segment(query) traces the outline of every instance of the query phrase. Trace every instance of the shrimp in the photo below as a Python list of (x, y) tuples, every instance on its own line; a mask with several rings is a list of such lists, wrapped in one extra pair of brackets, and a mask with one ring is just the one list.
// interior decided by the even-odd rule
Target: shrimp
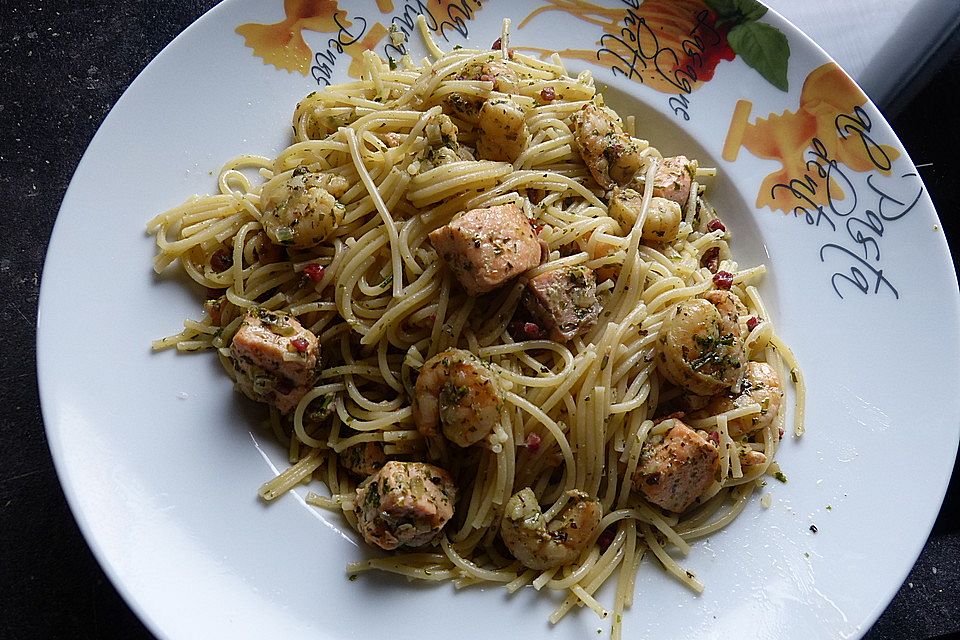
[(711, 290), (704, 293), (701, 297), (707, 300), (716, 307), (722, 316), (723, 326), (724, 330), (739, 333), (739, 317), (747, 314), (747, 309), (737, 296), (733, 293), (723, 290)]
[(416, 394), (413, 400), (413, 416), (419, 431), (426, 436), (436, 436), (438, 424), (447, 438), (462, 448), (468, 447), (489, 436), (500, 421), (503, 404), (502, 394), (493, 372), (471, 353), (461, 349), (451, 348), (436, 355), (423, 365), (416, 383)]
[(741, 467), (757, 466), (766, 463), (767, 459), (766, 455), (762, 452), (749, 449), (742, 449), (738, 451)]
[(476, 80), (492, 82), (494, 90), (503, 93), (518, 93), (519, 83), (519, 76), (502, 59), (494, 58), (484, 62), (476, 62), (466, 65), (456, 77), (460, 80)]
[(582, 159), (599, 185), (606, 190), (616, 185), (625, 185), (632, 181), (643, 165), (642, 151), (647, 144), (624, 133), (615, 116), (609, 111), (588, 102), (574, 117), (575, 139)]
[(676, 202), (660, 197), (652, 197), (642, 232), (642, 239), (649, 242), (663, 243), (672, 242), (677, 239), (682, 219), (682, 212), (680, 207)]
[[(644, 222), (641, 234), (643, 240), (657, 243), (672, 242), (677, 239), (682, 219), (682, 212), (680, 206), (674, 201), (659, 197), (653, 197), (650, 202)], [(623, 224), (632, 227), (642, 211), (642, 194), (632, 189), (621, 189), (615, 188), (609, 204), (609, 214)]]
[(420, 174), (424, 172), (439, 166), (464, 159), (458, 139), (459, 130), (448, 115), (440, 113), (430, 118), (424, 130), (424, 136), (428, 144), (417, 157)]
[(669, 381), (696, 395), (713, 395), (726, 391), (739, 383), (744, 369), (745, 353), (738, 316), (745, 314), (745, 308), (735, 295), (727, 291), (717, 290), (705, 293), (703, 297), (681, 302), (677, 305), (675, 314), (665, 321), (658, 337), (659, 352), (657, 356), (657, 368)]
[(347, 191), (349, 184), (343, 176), (311, 172), (299, 166), (288, 179), (264, 193), (264, 209), (261, 221), (270, 240), (276, 244), (301, 248), (311, 248), (328, 239), (342, 222), (345, 211), (344, 206), (337, 199)]
[(451, 148), (456, 149), (458, 145), (458, 128), (447, 115), (442, 113), (430, 118), (424, 129), (424, 134), (430, 146), (434, 147), (447, 146)]
[[(520, 77), (501, 59), (493, 59), (485, 62), (477, 62), (466, 65), (454, 79), (459, 80), (478, 80), (488, 82), (492, 82), (494, 91), (506, 94), (514, 94), (518, 93)], [(481, 107), (483, 101), (472, 96), (459, 93), (452, 93), (445, 97), (443, 101), (444, 110), (461, 120), (470, 124), (477, 124)]]
[(547, 523), (532, 488), (527, 487), (513, 495), (507, 503), (501, 526), (501, 538), (513, 556), (526, 567), (537, 570), (545, 570), (574, 562), (593, 538), (604, 512), (599, 501), (578, 490), (571, 490), (566, 493), (568, 502), (554, 519)]
[(479, 131), (477, 143), (477, 153), (480, 158), (498, 161), (514, 162), (529, 144), (530, 132), (525, 122), (523, 110), (514, 101), (507, 99), (498, 99), (485, 101), (480, 110), (478, 119)]
[(713, 396), (705, 406), (690, 414), (692, 419), (701, 419), (716, 415), (755, 403), (761, 406), (760, 414), (746, 416), (728, 421), (729, 435), (734, 438), (765, 428), (775, 420), (778, 413), (783, 395), (782, 385), (776, 370), (767, 363), (751, 361), (745, 365), (739, 393), (729, 392)]

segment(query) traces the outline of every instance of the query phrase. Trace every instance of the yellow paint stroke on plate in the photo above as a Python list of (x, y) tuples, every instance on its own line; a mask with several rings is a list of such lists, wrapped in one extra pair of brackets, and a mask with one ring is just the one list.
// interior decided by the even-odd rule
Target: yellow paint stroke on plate
[[(733, 60), (735, 56), (726, 39), (728, 28), (715, 25), (716, 15), (700, 0), (646, 0), (636, 9), (610, 8), (597, 5), (585, 0), (547, 0), (544, 5), (534, 10), (518, 25), (522, 29), (540, 15), (549, 12), (561, 12), (601, 28), (603, 33), (596, 43), (598, 49), (563, 49), (556, 51), (562, 58), (582, 60), (594, 64), (613, 65), (622, 73), (658, 91), (669, 94), (690, 93), (712, 78), (717, 65), (722, 60)], [(551, 55), (553, 50), (517, 46), (516, 50), (533, 52), (543, 56)], [(650, 54), (659, 51), (655, 62), (648, 60), (646, 66), (636, 55), (640, 51)]]
[(307, 75), (313, 61), (313, 53), (303, 38), (302, 31), (307, 30), (324, 33), (333, 33), (339, 31), (341, 26), (348, 27), (352, 25), (346, 18), (346, 11), (340, 10), (336, 0), (284, 0), (285, 19), (279, 23), (269, 24), (247, 23), (237, 27), (236, 32), (244, 37), (246, 46), (250, 47), (256, 56), (262, 58), (264, 62), (278, 68)]
[(387, 34), (388, 30), (382, 23), (376, 22), (362, 39), (352, 44), (345, 47), (345, 51), (352, 59), (347, 71), (348, 75), (353, 78), (360, 78), (363, 70), (363, 52), (369, 50), (374, 50)]
[[(817, 171), (809, 170), (807, 152), (816, 137), (823, 145), (826, 155), (854, 171), (863, 172), (876, 168), (870, 157), (870, 151), (857, 136), (841, 137), (836, 130), (836, 118), (866, 104), (867, 98), (859, 88), (836, 64), (831, 62), (814, 69), (804, 81), (798, 109), (756, 118), (754, 123), (748, 122), (753, 103), (743, 99), (737, 103), (725, 141), (722, 157), (729, 162), (736, 161), (741, 145), (757, 157), (780, 161), (781, 169), (767, 175), (762, 181), (755, 205), (789, 213), (808, 204), (786, 189), (773, 190), (776, 184), (787, 185), (793, 180), (805, 180), (811, 201), (819, 205), (827, 205), (827, 185)], [(891, 162), (901, 155), (896, 149), (887, 145), (879, 145)], [(842, 199), (844, 195), (839, 185), (831, 180), (830, 193), (834, 199)]]

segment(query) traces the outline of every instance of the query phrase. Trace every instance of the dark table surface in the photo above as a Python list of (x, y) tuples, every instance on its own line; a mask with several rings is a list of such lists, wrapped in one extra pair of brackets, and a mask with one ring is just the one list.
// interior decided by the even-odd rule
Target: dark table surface
[[(4, 329), (0, 344), (0, 638), (151, 638), (102, 572), (81, 535), (65, 501), (47, 448), (39, 406), (35, 365), (35, 336), (39, 282), (46, 248), (60, 203), (81, 155), (112, 105), (146, 64), (183, 29), (217, 2), (197, 0), (154, 2), (143, 0), (105, 0), (95, 3), (43, 1), (17, 2), (0, 1), (0, 67), (4, 76), (0, 110), (0, 204), (0, 320)], [(891, 638), (933, 638), (960, 631), (960, 473), (955, 469), (946, 498), (930, 538), (900, 591), (866, 637), (871, 640)], [(924, 179), (939, 213), (956, 257), (960, 239), (955, 214), (960, 189), (952, 162), (960, 145), (960, 112), (955, 105), (960, 92), (960, 55), (944, 53), (935, 62), (941, 67), (891, 121)]]

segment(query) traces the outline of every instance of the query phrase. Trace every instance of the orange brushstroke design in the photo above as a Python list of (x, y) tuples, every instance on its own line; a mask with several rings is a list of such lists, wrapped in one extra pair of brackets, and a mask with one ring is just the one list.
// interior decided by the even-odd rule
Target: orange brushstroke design
[[(631, 45), (640, 50), (655, 51), (658, 47), (670, 50), (677, 54), (677, 59), (670, 68), (662, 69), (669, 77), (677, 73), (690, 80), (685, 71), (692, 70), (697, 79), (689, 81), (691, 92), (712, 78), (717, 64), (722, 60), (733, 60), (735, 56), (726, 40), (727, 28), (714, 26), (715, 15), (708, 12), (707, 23), (713, 27), (722, 39), (695, 57), (690, 55), (690, 43), (698, 29), (697, 16), (708, 9), (702, 0), (645, 0), (632, 14), (643, 19), (651, 31), (656, 34), (656, 43), (646, 30), (641, 31), (639, 42)], [(598, 47), (608, 49), (628, 60), (633, 58), (633, 52), (616, 38), (626, 38), (625, 32), (630, 31), (624, 24), (624, 8), (601, 7), (584, 0), (546, 0), (546, 4), (534, 10), (518, 26), (523, 28), (539, 15), (556, 11), (564, 13), (590, 24), (601, 27), (604, 34), (597, 43)], [(663, 93), (676, 94), (685, 92), (662, 76), (652, 63), (645, 68), (639, 65), (635, 69), (643, 84)], [(556, 50), (562, 58), (582, 60), (594, 64), (608, 64), (612, 59), (610, 53), (603, 52), (598, 60), (598, 50), (572, 49)], [(546, 56), (554, 51), (532, 47), (514, 47), (518, 50), (534, 52)]]
[(360, 78), (363, 70), (363, 52), (369, 50), (375, 49), (388, 33), (388, 29), (383, 24), (376, 22), (362, 39), (346, 47), (345, 51), (352, 59), (347, 71), (348, 75), (353, 78)]
[[(835, 127), (836, 117), (865, 104), (868, 99), (850, 78), (834, 63), (827, 63), (813, 70), (805, 79), (797, 111), (786, 111), (763, 118), (758, 117), (752, 125), (748, 120), (752, 104), (745, 100), (739, 101), (733, 115), (724, 146), (722, 157), (729, 162), (736, 161), (741, 145), (759, 158), (778, 160), (782, 168), (766, 176), (761, 185), (756, 202), (757, 207), (767, 207), (787, 213), (807, 204), (785, 189), (772, 190), (776, 184), (787, 184), (794, 179), (809, 180), (815, 191), (809, 198), (819, 205), (827, 205), (827, 190), (822, 177), (807, 167), (808, 152), (815, 137), (822, 142), (828, 156), (854, 171), (863, 172), (876, 168), (863, 144), (854, 137), (841, 138)], [(830, 191), (835, 200), (845, 196), (837, 183), (831, 180)], [(901, 155), (892, 146), (880, 145), (891, 161)]]
[[(285, 20), (272, 24), (248, 23), (238, 26), (235, 31), (244, 38), (245, 45), (253, 50), (254, 55), (263, 59), (265, 63), (287, 71), (309, 75), (314, 64), (314, 53), (304, 39), (302, 32), (306, 30), (327, 34), (345, 33), (352, 39), (352, 35), (346, 32), (354, 25), (347, 17), (347, 12), (338, 8), (338, 0), (284, 0)], [(347, 72), (350, 77), (360, 78), (363, 70), (363, 52), (375, 49), (388, 33), (388, 28), (378, 22), (372, 25), (360, 41), (344, 46), (342, 40), (329, 46), (352, 57)], [(431, 0), (430, 4), (449, 14), (451, 22), (444, 24), (458, 30), (463, 27), (463, 21), (471, 19), (479, 8), (470, 4), (465, 0)], [(394, 0), (376, 0), (376, 6), (381, 13), (388, 14), (394, 11)], [(336, 56), (338, 51), (327, 51), (329, 55)]]
[(313, 52), (303, 39), (302, 30), (309, 30), (324, 33), (338, 32), (340, 25), (348, 27), (352, 24), (346, 19), (346, 12), (338, 8), (337, 0), (284, 0), (285, 19), (279, 23), (269, 24), (247, 23), (236, 28), (236, 32), (244, 37), (246, 46), (250, 47), (255, 55), (263, 59), (265, 63), (270, 64), (278, 68), (307, 75), (312, 64)]

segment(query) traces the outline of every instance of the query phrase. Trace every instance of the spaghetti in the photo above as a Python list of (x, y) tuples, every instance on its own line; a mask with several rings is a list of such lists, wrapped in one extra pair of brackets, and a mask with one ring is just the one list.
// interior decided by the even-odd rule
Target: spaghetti
[[(289, 452), (291, 467), (260, 488), (267, 501), (305, 482), (320, 481), (330, 495), (309, 494), (308, 503), (338, 511), (371, 542), (396, 552), (348, 566), (349, 573), (378, 569), (422, 580), (452, 580), (458, 587), (493, 581), (513, 592), (526, 585), (567, 591), (551, 622), (580, 605), (613, 619), (613, 637), (619, 637), (621, 616), (633, 599), (635, 574), (647, 552), (695, 592), (704, 586), (666, 552), (670, 546), (686, 556), (692, 542), (731, 523), (776, 464), (786, 413), (780, 381), (792, 380), (802, 401), (802, 377), (789, 349), (777, 338), (757, 290), (764, 267), (740, 269), (731, 256), (726, 228), (704, 198), (704, 181), (715, 173), (681, 157), (665, 158), (606, 107), (588, 71), (572, 78), (556, 56), (547, 62), (509, 51), (504, 37), (500, 49), (439, 51), (430, 40), (433, 61), (388, 63), (367, 52), (363, 79), (311, 93), (293, 113), (294, 142), (275, 158), (242, 155), (223, 166), (216, 195), (195, 197), (149, 221), (159, 249), (153, 265), (158, 273), (175, 263), (210, 294), (203, 321), (187, 320), (181, 333), (154, 343), (154, 349), (214, 350), (243, 393), (270, 405), (269, 424)], [(610, 610), (593, 597), (599, 587), (614, 575), (618, 586)], [(694, 449), (687, 467), (708, 470), (700, 477), (684, 476), (680, 457)], [(532, 262), (518, 269), (523, 241), (536, 248)], [(796, 435), (802, 432), (802, 404), (796, 405)], [(407, 510), (392, 521), (389, 509)]]

